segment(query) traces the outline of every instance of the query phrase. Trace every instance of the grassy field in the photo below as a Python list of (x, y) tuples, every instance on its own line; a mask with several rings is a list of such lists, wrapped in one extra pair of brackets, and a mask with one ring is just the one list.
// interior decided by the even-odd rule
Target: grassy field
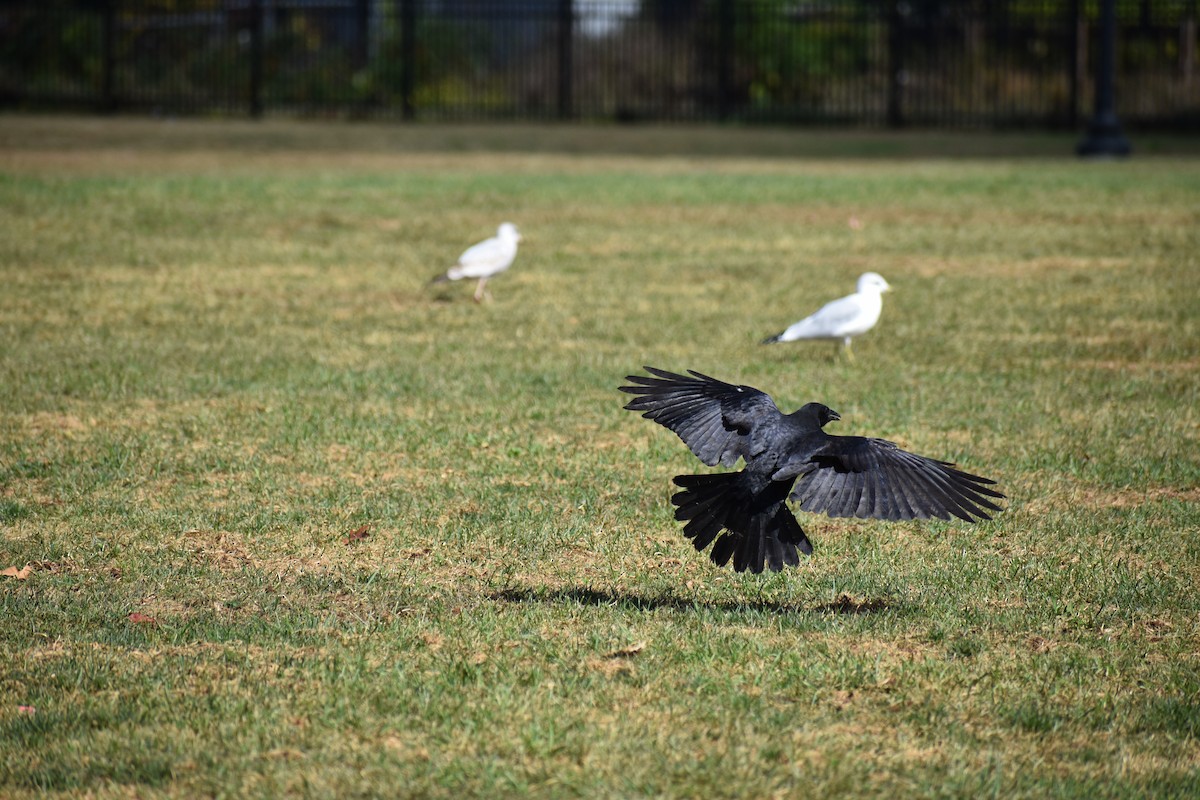
[[(1193, 143), (1134, 140), (1142, 156), (1121, 164), (1074, 161), (1071, 137), (900, 136), (707, 129), (451, 128), (5, 117), (0, 120), (0, 564), (20, 574), (0, 578), (0, 794), (89, 796), (772, 797), (1196, 797), (1200, 787), (1200, 165)], [(616, 386), (644, 364), (701, 371), (768, 390), (786, 410), (819, 399), (843, 415), (831, 432), (877, 435), (999, 480), (1010, 507), (990, 524), (890, 523), (798, 515), (817, 548), (796, 570), (758, 577), (717, 569), (683, 539), (669, 503), (671, 475), (706, 471), (669, 432), (624, 410)], [(893, 283), (879, 327), (856, 344), (853, 364), (822, 343), (762, 347), (757, 342), (851, 287), (869, 269)], [(470, 286), (425, 284), (506, 218), (526, 234), (515, 268), (490, 285), (494, 302), (474, 305)]]

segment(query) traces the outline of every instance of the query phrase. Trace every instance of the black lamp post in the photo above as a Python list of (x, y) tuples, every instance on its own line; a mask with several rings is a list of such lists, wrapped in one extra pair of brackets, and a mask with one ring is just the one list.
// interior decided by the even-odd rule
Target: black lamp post
[(1115, 78), (1115, 49), (1116, 27), (1115, 0), (1101, 0), (1100, 51), (1096, 74), (1096, 92), (1094, 116), (1090, 122), (1086, 136), (1075, 148), (1079, 156), (1128, 156), (1132, 150), (1130, 144), (1121, 131), (1115, 108), (1114, 88)]

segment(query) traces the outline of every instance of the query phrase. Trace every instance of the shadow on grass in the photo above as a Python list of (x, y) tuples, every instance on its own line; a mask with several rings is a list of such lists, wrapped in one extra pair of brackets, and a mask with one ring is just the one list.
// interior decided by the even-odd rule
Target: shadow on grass
[(667, 609), (692, 613), (704, 610), (716, 610), (730, 613), (751, 612), (778, 614), (833, 614), (856, 615), (903, 611), (903, 606), (883, 598), (858, 599), (843, 593), (835, 601), (812, 606), (799, 603), (780, 602), (766, 599), (726, 600), (709, 600), (680, 596), (672, 592), (650, 595), (634, 591), (614, 591), (575, 586), (556, 589), (540, 588), (508, 588), (488, 593), (492, 599), (512, 603), (567, 603), (596, 606), (609, 606), (640, 611), (653, 611)]
[[(442, 154), (452, 156), (502, 153), (539, 155), (696, 158), (715, 157), (818, 159), (935, 159), (1050, 158), (1074, 160), (1079, 134), (1073, 131), (949, 131), (925, 129), (887, 130), (779, 125), (660, 124), (432, 123), (399, 126), (389, 122), (331, 122), (279, 119), (258, 121), (176, 118), (168, 120), (131, 117), (69, 117), (13, 114), (5, 116), (6, 148), (75, 151), (83, 149), (160, 153), (199, 151), (269, 154), (273, 157), (317, 153), (371, 155)], [(1137, 132), (1134, 143), (1136, 155), (1200, 156), (1200, 138), (1186, 134)]]

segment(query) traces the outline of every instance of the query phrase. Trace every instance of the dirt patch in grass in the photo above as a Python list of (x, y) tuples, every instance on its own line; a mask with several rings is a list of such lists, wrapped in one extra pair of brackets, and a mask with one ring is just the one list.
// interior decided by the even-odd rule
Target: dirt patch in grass
[(242, 536), (233, 532), (221, 531), (205, 531), (195, 529), (184, 532), (185, 541), (194, 554), (212, 564), (222, 571), (243, 569), (249, 567), (256, 569), (259, 565), (246, 547)]
[(1063, 364), (1072, 368), (1096, 370), (1103, 372), (1124, 373), (1142, 375), (1158, 373), (1166, 373), (1192, 376), (1200, 371), (1200, 358), (1193, 358), (1170, 361), (1138, 358), (1136, 359), (1074, 359)]
[(1071, 502), (1094, 508), (1123, 509), (1135, 508), (1165, 501), (1177, 501), (1187, 503), (1200, 503), (1200, 488), (1181, 489), (1176, 487), (1127, 487), (1115, 489), (1100, 487), (1080, 485), (1071, 490)]
[[(1027, 279), (1055, 273), (1077, 274), (1128, 267), (1130, 263), (1129, 259), (1056, 256), (1004, 260), (982, 259), (970, 265), (971, 274), (981, 277), (1005, 279)], [(964, 269), (962, 261), (956, 258), (952, 260), (924, 257), (903, 261), (903, 270), (927, 279), (942, 276), (962, 276)]]
[(23, 425), (31, 436), (38, 436), (50, 434), (64, 434), (69, 436), (93, 429), (96, 423), (94, 419), (85, 419), (73, 414), (57, 412), (36, 412), (23, 418)]
[(1021, 509), (1024, 514), (1036, 516), (1050, 510), (1061, 510), (1067, 508), (1113, 509), (1131, 509), (1158, 503), (1175, 501), (1190, 504), (1200, 503), (1200, 487), (1186, 487), (1158, 485), (1111, 487), (1087, 483), (1064, 473), (1043, 474), (1039, 473), (1026, 473), (1020, 486), (1012, 487), (1012, 494), (1022, 496)]

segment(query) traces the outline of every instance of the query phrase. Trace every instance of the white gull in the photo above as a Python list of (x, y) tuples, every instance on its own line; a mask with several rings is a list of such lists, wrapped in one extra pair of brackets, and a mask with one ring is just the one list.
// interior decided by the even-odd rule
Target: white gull
[(488, 280), (508, 269), (514, 261), (522, 237), (513, 223), (505, 222), (500, 225), (495, 236), (473, 245), (461, 254), (456, 265), (452, 267), (445, 273), (433, 279), (433, 283), (458, 280), (466, 278), (479, 280), (474, 296), (475, 302), (480, 302), (486, 294), (485, 287)]
[(858, 278), (855, 293), (829, 302), (811, 315), (793, 324), (781, 333), (767, 339), (762, 343), (786, 342), (807, 339), (842, 340), (846, 354), (852, 358), (851, 343), (852, 338), (866, 333), (878, 322), (882, 308), (882, 293), (891, 289), (886, 280), (877, 273), (867, 272)]

